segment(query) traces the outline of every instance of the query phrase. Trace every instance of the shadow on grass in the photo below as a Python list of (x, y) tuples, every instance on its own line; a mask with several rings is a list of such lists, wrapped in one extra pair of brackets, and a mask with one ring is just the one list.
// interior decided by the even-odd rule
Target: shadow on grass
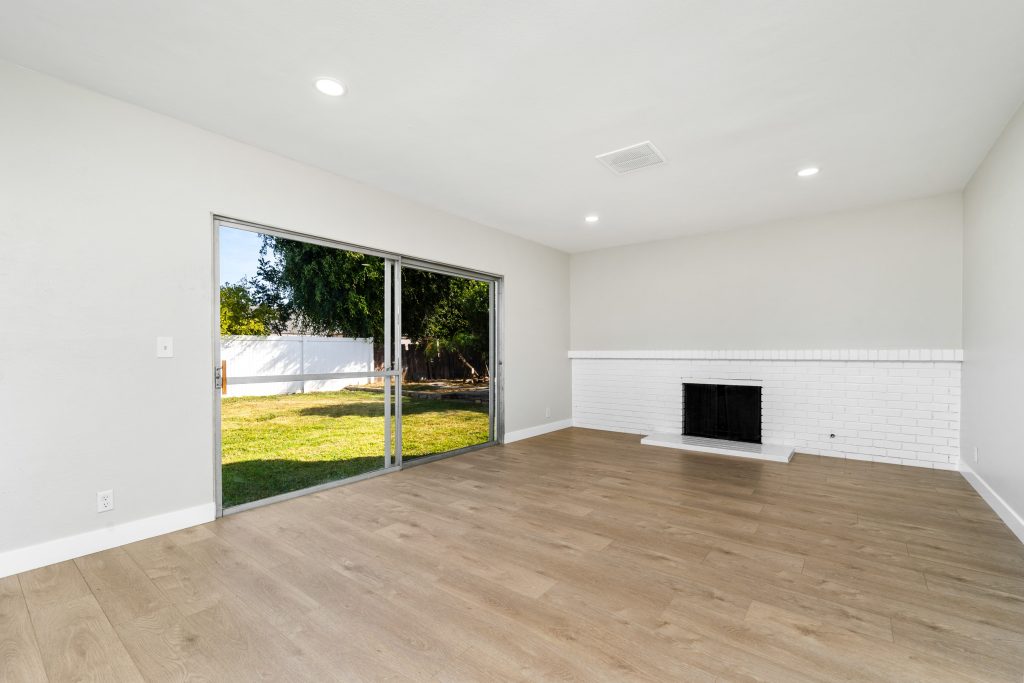
[[(468, 401), (442, 400), (404, 399), (403, 404), (403, 415), (407, 416), (420, 414), (460, 412), (467, 411), (481, 413), (488, 413), (488, 405)], [(297, 414), (303, 416), (318, 416), (336, 418), (348, 416), (383, 418), (384, 412), (383, 399), (378, 403), (339, 403), (330, 405), (314, 406), (300, 409)]]
[[(223, 503), (226, 508), (378, 470), (383, 467), (383, 455), (356, 455), (382, 449), (384, 400), (353, 400), (350, 395), (299, 408), (284, 405), (270, 413), (244, 417), (250, 423), (233, 432), (235, 451), (225, 451), (227, 462), (222, 464)], [(403, 441), (408, 460), (462, 447), (486, 440), (487, 405), (469, 401), (405, 398), (402, 411), (407, 419)], [(293, 449), (301, 450), (305, 445), (315, 452), (325, 441), (338, 444), (335, 452), (320, 460), (302, 460), (298, 454), (293, 458), (287, 457)], [(252, 457), (252, 451), (267, 453), (267, 458)], [(379, 429), (378, 446), (369, 444)], [(284, 426), (274, 426), (278, 417), (284, 418)], [(354, 428), (351, 440), (346, 437), (348, 427)], [(269, 440), (262, 447), (252, 448), (262, 440)], [(353, 453), (350, 458), (337, 451)], [(483, 436), (477, 436), (482, 424)], [(296, 415), (306, 420), (293, 420)]]
[(383, 468), (383, 455), (316, 461), (301, 461), (285, 459), (267, 459), (242, 461), (222, 465), (223, 506), (227, 508), (244, 503), (350, 477)]

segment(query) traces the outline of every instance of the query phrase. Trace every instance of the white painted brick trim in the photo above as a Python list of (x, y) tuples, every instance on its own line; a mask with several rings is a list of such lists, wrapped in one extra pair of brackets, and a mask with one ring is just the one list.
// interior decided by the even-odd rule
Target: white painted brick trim
[(898, 350), (745, 351), (655, 351), (571, 352), (573, 376), (573, 421), (576, 426), (641, 434), (682, 432), (682, 383), (688, 379), (762, 380), (762, 436), (764, 443), (793, 446), (798, 452), (933, 468), (956, 469), (959, 459), (961, 350)]
[(712, 360), (796, 360), (891, 361), (914, 362), (963, 361), (963, 350), (959, 349), (824, 349), (814, 350), (803, 349), (799, 350), (670, 350), (568, 351), (569, 359), (642, 359), (691, 360), (701, 359)]

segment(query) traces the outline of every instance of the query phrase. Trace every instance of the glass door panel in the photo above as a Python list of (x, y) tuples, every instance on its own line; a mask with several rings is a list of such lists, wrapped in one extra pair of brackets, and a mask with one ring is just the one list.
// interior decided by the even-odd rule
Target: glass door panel
[(491, 372), (493, 327), (491, 282), (410, 267), (402, 267), (401, 331), (402, 383), (400, 392), (402, 421), (401, 436), (403, 463), (493, 442)]
[(377, 471), (393, 464), (393, 348), (390, 340), (394, 260), (225, 225), (219, 226), (220, 250), (221, 474), (223, 508), (229, 508)]

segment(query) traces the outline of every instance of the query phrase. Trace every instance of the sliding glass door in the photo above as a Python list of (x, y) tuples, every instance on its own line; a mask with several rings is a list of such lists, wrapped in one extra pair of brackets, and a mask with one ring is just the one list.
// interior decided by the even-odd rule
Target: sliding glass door
[(223, 510), (230, 512), (385, 472), (409, 464), (496, 442), (500, 427), (497, 319), (500, 279), (230, 220), (216, 220), (218, 333), (216, 337), (217, 474)]
[(495, 282), (484, 277), (450, 273), (437, 268), (404, 266), (402, 286), (402, 359), (403, 377), (401, 391), (402, 417), (402, 450), (404, 463), (444, 455), (493, 442), (495, 437), (492, 392), (494, 323), (493, 308)]

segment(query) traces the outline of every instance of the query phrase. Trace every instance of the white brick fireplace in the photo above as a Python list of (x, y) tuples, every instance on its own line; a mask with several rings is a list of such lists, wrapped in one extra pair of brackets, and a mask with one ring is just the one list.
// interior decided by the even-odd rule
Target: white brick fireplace
[(960, 391), (962, 350), (817, 350), (723, 351), (571, 351), (573, 382), (573, 422), (575, 426), (641, 434), (682, 433), (682, 382), (692, 378), (735, 380), (756, 378), (762, 382), (762, 442), (795, 447), (796, 452), (943, 469), (957, 469), (960, 444)]

